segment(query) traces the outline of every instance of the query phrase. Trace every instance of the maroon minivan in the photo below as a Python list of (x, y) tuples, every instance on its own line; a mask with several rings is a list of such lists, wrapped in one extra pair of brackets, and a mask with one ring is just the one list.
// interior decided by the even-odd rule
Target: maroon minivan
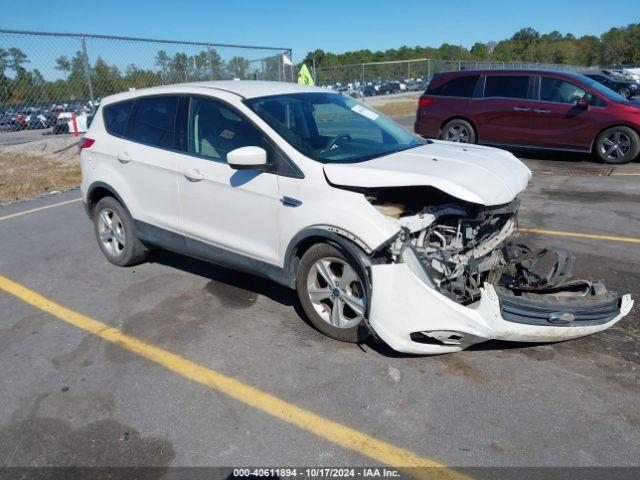
[(424, 94), (420, 97), (415, 124), (415, 132), (423, 136), (451, 141), (596, 153), (604, 162), (617, 164), (626, 163), (636, 158), (640, 152), (640, 103), (628, 100), (612, 90), (583, 75), (565, 72), (536, 70), (469, 70), (435, 74)]

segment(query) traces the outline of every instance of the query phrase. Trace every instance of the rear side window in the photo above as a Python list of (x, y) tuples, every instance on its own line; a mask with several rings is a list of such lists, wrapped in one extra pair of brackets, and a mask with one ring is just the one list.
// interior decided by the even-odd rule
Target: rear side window
[(472, 97), (477, 83), (480, 76), (478, 75), (468, 76), (456, 77), (432, 89), (428, 88), (426, 93), (431, 95), (465, 97)]
[(104, 107), (104, 120), (107, 131), (113, 135), (122, 136), (125, 134), (134, 101), (123, 102), (110, 105)]
[(136, 106), (130, 132), (128, 138), (150, 145), (167, 148), (175, 148), (175, 127), (179, 101), (179, 97), (162, 96), (163, 97), (152, 97), (142, 98), (138, 100)]
[(529, 76), (525, 75), (488, 75), (485, 82), (484, 97), (496, 97), (519, 98), (524, 99), (528, 98), (529, 82)]

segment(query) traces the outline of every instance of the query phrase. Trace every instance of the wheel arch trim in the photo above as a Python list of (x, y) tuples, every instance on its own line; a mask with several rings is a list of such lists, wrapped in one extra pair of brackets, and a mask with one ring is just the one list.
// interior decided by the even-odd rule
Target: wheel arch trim
[[(340, 228), (328, 225), (317, 225), (300, 230), (290, 241), (285, 252), (284, 269), (284, 273), (289, 280), (289, 286), (295, 289), (296, 277), (296, 272), (301, 256), (299, 253), (300, 249), (306, 247), (305, 251), (313, 245), (319, 243), (326, 243), (331, 244), (342, 250), (346, 254), (359, 264), (359, 265), (366, 273), (367, 269), (371, 264), (369, 255), (374, 252), (356, 236)], [(367, 288), (370, 288), (370, 280), (366, 274), (366, 277)]]
[(87, 190), (86, 198), (83, 202), (85, 207), (86, 214), (87, 213), (91, 219), (93, 213), (93, 207), (98, 202), (95, 199), (95, 195), (96, 191), (101, 190), (105, 190), (111, 194), (122, 206), (131, 217), (131, 213), (128, 208), (126, 204), (122, 198), (114, 188), (110, 185), (104, 182), (99, 181), (95, 181), (89, 186)]

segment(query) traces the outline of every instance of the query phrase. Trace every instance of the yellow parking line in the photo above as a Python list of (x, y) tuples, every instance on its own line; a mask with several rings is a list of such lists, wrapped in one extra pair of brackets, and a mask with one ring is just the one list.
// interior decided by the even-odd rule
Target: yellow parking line
[(61, 202), (32, 209), (0, 217), (0, 221), (6, 220), (37, 212), (48, 209), (77, 202), (81, 201), (83, 198), (77, 198), (75, 199)]
[(609, 176), (640, 176), (640, 173), (613, 173)]
[[(446, 467), (442, 464), (386, 442), (339, 423), (326, 418), (223, 374), (195, 363), (174, 353), (147, 343), (122, 331), (67, 308), (5, 277), (0, 274), (0, 290), (5, 292), (71, 325), (88, 332), (149, 360), (183, 377), (225, 394), (249, 406), (340, 446), (349, 449), (383, 464), (399, 468), (411, 468), (408, 472), (412, 477), (427, 478), (463, 479), (467, 477)], [(429, 471), (425, 468), (414, 470), (415, 467), (429, 467)]]
[(518, 231), (522, 233), (531, 233), (548, 235), (572, 237), (579, 238), (594, 239), (611, 241), (632, 243), (636, 243), (640, 244), (640, 238), (594, 234), (590, 234), (573, 232), (562, 231), (530, 228), (518, 227)]

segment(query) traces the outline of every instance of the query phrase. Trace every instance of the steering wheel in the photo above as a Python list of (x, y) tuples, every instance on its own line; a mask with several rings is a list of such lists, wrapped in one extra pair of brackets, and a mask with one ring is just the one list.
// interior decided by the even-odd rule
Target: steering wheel
[(351, 142), (352, 138), (350, 134), (341, 134), (331, 139), (331, 140), (327, 145), (327, 146), (324, 151), (328, 151), (330, 150), (336, 146), (341, 146), (337, 143), (341, 139), (346, 139), (346, 140)]

